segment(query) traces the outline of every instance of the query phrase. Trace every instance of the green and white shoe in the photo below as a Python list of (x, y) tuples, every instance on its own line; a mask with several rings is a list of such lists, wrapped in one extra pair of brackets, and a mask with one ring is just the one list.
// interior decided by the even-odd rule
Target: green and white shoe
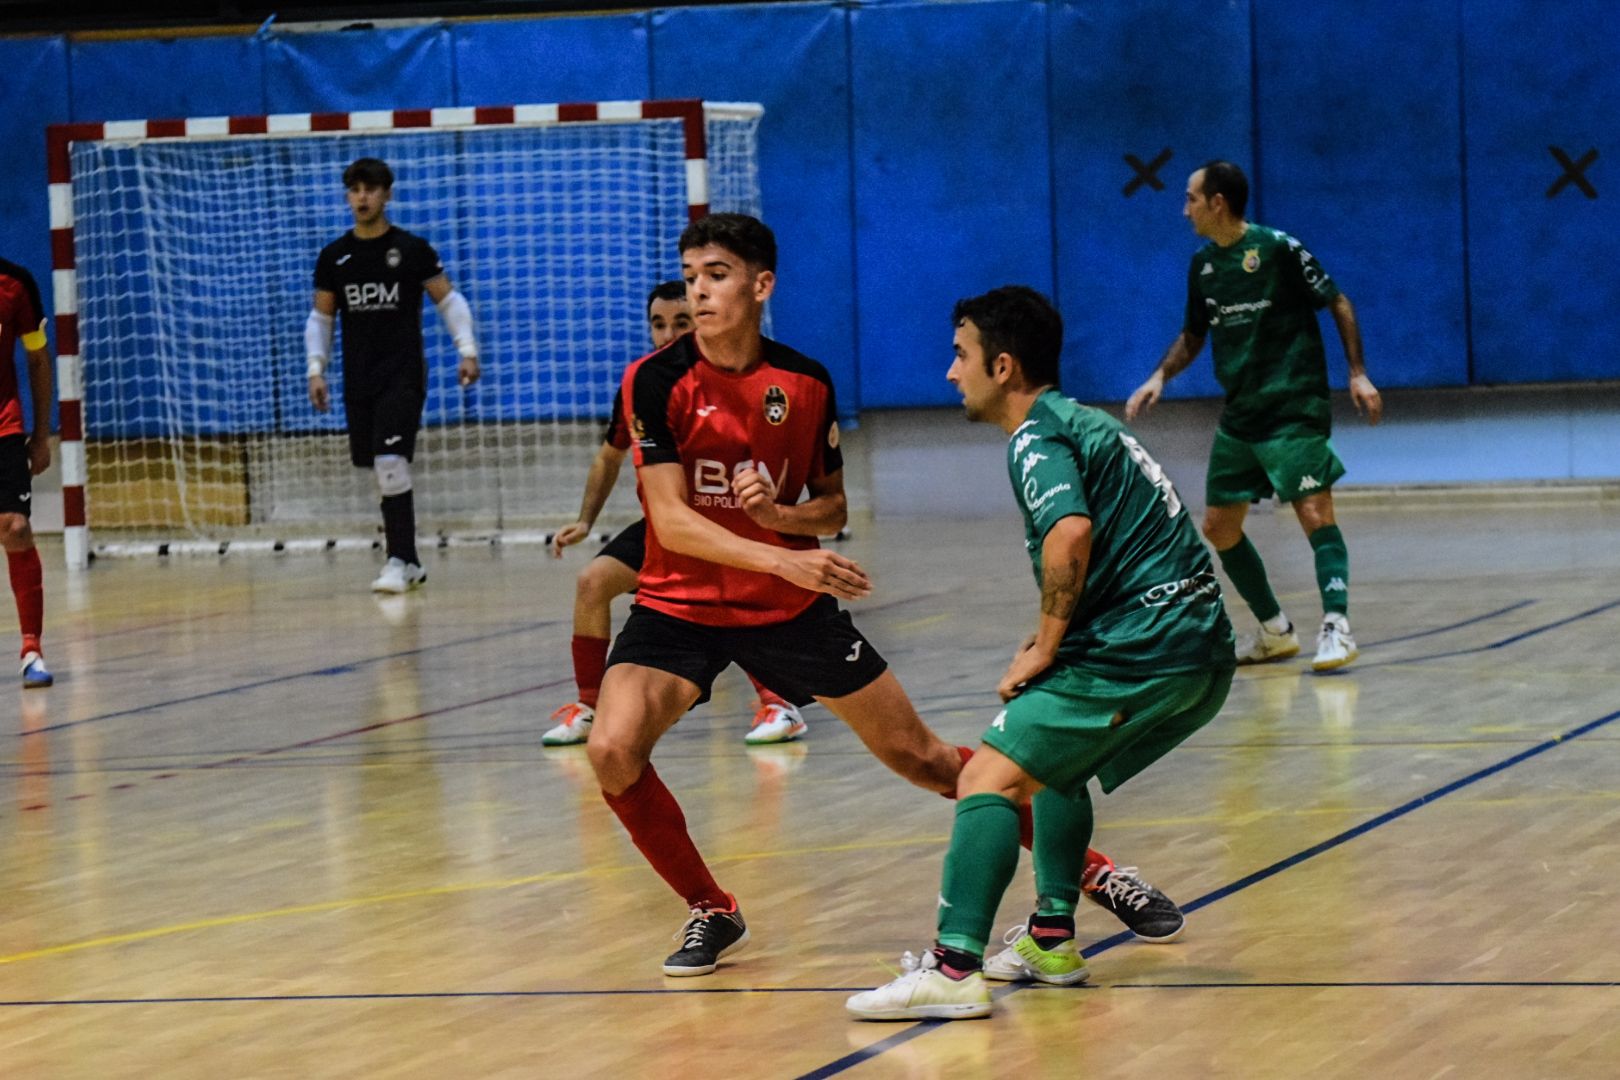
[(1002, 940), (1010, 946), (985, 961), (984, 974), (987, 979), (1012, 982), (1037, 981), (1053, 985), (1068, 986), (1084, 982), (1090, 974), (1075, 938), (1065, 939), (1050, 950), (1042, 948), (1031, 934), (1027, 923), (1011, 927)]

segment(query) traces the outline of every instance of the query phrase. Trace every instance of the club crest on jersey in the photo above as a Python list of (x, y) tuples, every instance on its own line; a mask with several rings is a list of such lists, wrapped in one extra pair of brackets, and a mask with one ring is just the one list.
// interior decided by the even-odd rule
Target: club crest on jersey
[(402, 259), (402, 255), (399, 249), (395, 248), (391, 248), (386, 252), (385, 259), (387, 266), (391, 269), (396, 269), (401, 265)]
[(773, 384), (766, 391), (764, 397), (764, 415), (768, 422), (774, 426), (779, 426), (785, 422), (789, 414), (789, 400), (784, 390), (779, 386)]
[(645, 426), (638, 415), (632, 415), (630, 425), (632, 437), (639, 442), (645, 440), (646, 436)]
[(833, 449), (837, 449), (840, 442), (840, 432), (836, 420), (830, 425), (827, 437), (828, 446)]
[(1260, 260), (1259, 247), (1247, 249), (1244, 254), (1242, 265), (1246, 272), (1253, 273), (1259, 269), (1260, 265)]

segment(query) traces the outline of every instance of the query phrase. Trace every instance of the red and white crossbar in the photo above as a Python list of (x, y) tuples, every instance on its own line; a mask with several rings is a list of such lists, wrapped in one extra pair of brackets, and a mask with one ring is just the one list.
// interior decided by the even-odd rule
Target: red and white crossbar
[(709, 194), (705, 114), (757, 114), (759, 106), (708, 103), (696, 99), (436, 108), (115, 121), (51, 125), (47, 129), (48, 173), (64, 495), (64, 544), (69, 567), (87, 567), (90, 553), (85, 501), (86, 460), (83, 442), (83, 371), (79, 348), (70, 144), (78, 141), (213, 140), (241, 137), (317, 136), (326, 134), (516, 126), (546, 126), (575, 123), (617, 123), (663, 119), (681, 120), (685, 138), (688, 217), (694, 221), (708, 214)]

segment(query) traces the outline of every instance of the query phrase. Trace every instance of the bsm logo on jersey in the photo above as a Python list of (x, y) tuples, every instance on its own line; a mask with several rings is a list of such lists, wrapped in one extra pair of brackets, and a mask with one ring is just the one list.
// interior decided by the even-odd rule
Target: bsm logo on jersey
[[(732, 492), (731, 481), (745, 470), (754, 469), (773, 487), (778, 486), (766, 463), (748, 459), (738, 462), (728, 470), (722, 462), (711, 459), (697, 458), (693, 467), (693, 488), (692, 503), (694, 507), (721, 507), (740, 510), (742, 503)], [(784, 460), (782, 470), (785, 476), (788, 462)]]
[(344, 286), (345, 306), (350, 311), (394, 310), (400, 307), (400, 286), (398, 282), (387, 284), (372, 282), (350, 283)]

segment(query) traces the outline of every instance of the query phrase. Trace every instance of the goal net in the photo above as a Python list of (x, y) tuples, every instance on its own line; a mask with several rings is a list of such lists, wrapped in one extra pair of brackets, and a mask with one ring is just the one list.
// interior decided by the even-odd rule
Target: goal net
[[(446, 536), (533, 535), (572, 517), (625, 363), (648, 350), (644, 300), (653, 284), (679, 276), (678, 235), (690, 220), (712, 210), (761, 214), (756, 150), (759, 106), (685, 102), (618, 103), (114, 123), (53, 128), (53, 212), (59, 311), (76, 324), (61, 342), (64, 397), (82, 396), (82, 454), (64, 453), (99, 555), (164, 550), (371, 544), (378, 524), (377, 497), (370, 473), (350, 466), (342, 412), (343, 364), (336, 360), (328, 374), (335, 407), (318, 414), (307, 400), (303, 335), (317, 252), (351, 226), (340, 177), (346, 164), (361, 156), (381, 157), (396, 173), (389, 220), (433, 243), (474, 314), (484, 378), (470, 389), (458, 386), (456, 352), (430, 303), (423, 306), (429, 389), (413, 470), (421, 531)], [(623, 483), (608, 514), (628, 515), (633, 493)], [(83, 529), (70, 540), (70, 562), (91, 549)]]

